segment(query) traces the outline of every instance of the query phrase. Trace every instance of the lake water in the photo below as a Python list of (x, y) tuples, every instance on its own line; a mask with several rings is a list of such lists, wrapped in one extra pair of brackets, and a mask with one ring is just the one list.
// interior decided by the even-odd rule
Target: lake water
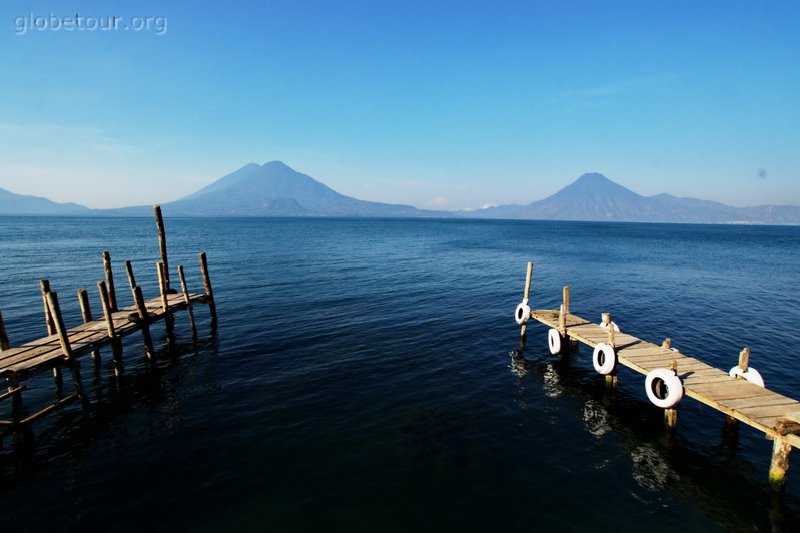
[[(531, 301), (534, 308), (558, 308), (563, 284), (571, 287), (573, 313), (596, 320), (608, 310), (624, 331), (657, 343), (669, 336), (680, 350), (725, 370), (734, 365), (743, 346), (752, 347), (751, 361), (773, 390), (798, 398), (800, 379), (800, 227), (775, 227), (508, 221), (353, 219), (165, 219), (172, 271), (183, 262), (191, 291), (202, 292), (197, 253), (206, 250), (219, 313), (219, 329), (211, 333), (207, 307), (195, 308), (200, 330), (193, 339), (185, 312), (176, 316), (176, 349), (168, 351), (163, 323), (152, 328), (160, 354), (157, 368), (148, 367), (138, 333), (125, 338), (122, 373), (115, 378), (108, 349), (97, 372), (84, 357), (81, 372), (93, 406), (86, 412), (76, 402), (33, 424), (32, 435), (6, 434), (0, 449), (0, 505), (4, 529), (343, 531), (671, 531), (788, 531), (800, 529), (800, 455), (795, 451), (784, 497), (772, 498), (765, 483), (773, 444), (751, 428), (741, 427), (738, 440), (723, 439), (723, 415), (688, 398), (680, 404), (677, 433), (664, 432), (660, 411), (647, 401), (641, 375), (622, 368), (619, 389), (610, 393), (591, 366), (591, 353), (585, 346), (561, 363), (548, 353), (544, 326), (531, 325), (526, 350), (518, 356), (519, 330), (512, 313), (522, 297), (527, 260), (535, 261)], [(59, 295), (68, 326), (81, 322), (75, 290), (87, 287), (96, 316), (100, 309), (95, 283), (102, 278), (101, 251), (112, 253), (119, 304), (131, 305), (123, 264), (129, 258), (147, 298), (156, 296), (157, 238), (153, 219), (0, 217), (0, 307), (13, 346), (44, 334), (38, 279), (48, 278)], [(30, 408), (55, 396), (52, 378), (43, 374), (29, 380), (24, 400)]]

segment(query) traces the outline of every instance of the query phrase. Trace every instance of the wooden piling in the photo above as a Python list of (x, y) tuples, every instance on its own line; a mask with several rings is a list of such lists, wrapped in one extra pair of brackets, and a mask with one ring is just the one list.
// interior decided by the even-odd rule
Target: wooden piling
[(40, 280), (40, 289), (43, 305), (46, 326), (48, 335), (55, 335), (56, 330), (52, 315), (48, 306), (47, 295), (51, 291), (49, 280), (45, 279)]
[(102, 255), (104, 266), (105, 278), (108, 295), (109, 305), (112, 312), (118, 311), (112, 268), (109, 251), (104, 251)]
[(9, 349), (10, 345), (9, 340), (2, 316), (2, 312), (0, 312), (0, 351), (4, 351)]
[(141, 289), (141, 287), (136, 286), (133, 291), (134, 302), (141, 322), (141, 327), (144, 344), (146, 349), (147, 357), (151, 362), (155, 360), (155, 352), (153, 345), (149, 327), (149, 319)]
[[(217, 316), (216, 309), (210, 277), (208, 271), (207, 260), (205, 252), (199, 253), (201, 272), (203, 281), (205, 296), (209, 307), (209, 311), (211, 318), (211, 325), (212, 329), (216, 328), (217, 320)], [(526, 294), (529, 287), (526, 286)]]
[(160, 296), (163, 310), (166, 314), (169, 308), (167, 291), (166, 280), (165, 266), (163, 261), (158, 261), (156, 265), (159, 286)]
[[(529, 301), (533, 268), (533, 262), (528, 261), (527, 266), (525, 285), (523, 295), (523, 303), (527, 303)], [(520, 349), (524, 349), (527, 339), (527, 320), (524, 320), (521, 325), (520, 334)]]
[(67, 360), (73, 357), (72, 351), (68, 336), (66, 332), (58, 301), (58, 297), (56, 292), (51, 291), (47, 293), (48, 307), (53, 318), (55, 327), (59, 340), (63, 355)]
[(615, 340), (616, 330), (615, 324), (613, 323), (611, 313), (605, 312), (601, 314), (602, 318), (602, 322), (605, 324), (607, 331), (607, 342), (610, 346), (615, 348), (616, 346)]
[(88, 405), (88, 398), (84, 395), (79, 368), (79, 364), (75, 358), (69, 340), (67, 330), (64, 324), (58, 300), (57, 293), (51, 291), (47, 295), (48, 306), (55, 325), (56, 330), (63, 355), (71, 372), (76, 393), (84, 405)]
[(125, 266), (128, 279), (131, 290), (133, 290), (136, 286), (135, 276), (134, 275), (131, 262), (128, 260), (125, 261)]
[[(664, 422), (667, 429), (671, 431), (674, 431), (677, 425), (678, 412), (676, 408), (669, 408), (664, 410)], [(677, 374), (678, 363), (674, 359), (670, 364), (669, 368), (676, 376)]]
[(525, 283), (523, 299), (529, 302), (532, 276), (533, 269), (534, 267), (533, 262), (528, 262), (527, 265), (526, 279)]
[(174, 339), (173, 335), (174, 325), (174, 317), (169, 312), (169, 308), (167, 278), (166, 267), (162, 260), (156, 263), (162, 309), (165, 315), (164, 319), (170, 348)]
[[(77, 291), (83, 322), (88, 323), (93, 321), (87, 290), (82, 288)], [(92, 350), (91, 356), (96, 366), (98, 366), (100, 362), (100, 354), (98, 350)]]
[(98, 281), (97, 285), (101, 301), (101, 305), (102, 307), (107, 329), (107, 337), (114, 339), (116, 336), (113, 320), (108, 291), (104, 281)]
[(156, 220), (159, 242), (161, 261), (164, 265), (165, 269), (165, 277), (164, 282), (167, 291), (169, 291), (170, 286), (168, 266), (166, 237), (162, 215), (160, 205), (156, 204), (153, 207)]
[[(196, 325), (194, 320), (192, 307), (190, 297), (187, 288), (184, 272), (183, 265), (178, 265), (178, 271), (181, 288), (184, 300), (189, 318), (190, 323), (193, 334), (197, 333)], [(0, 325), (2, 325), (1, 316), (0, 317)]]
[[(750, 347), (744, 347), (739, 356), (738, 366), (741, 371), (745, 373), (748, 369), (749, 365), (750, 351)], [(741, 378), (741, 376), (737, 376), (737, 378)]]
[(776, 492), (782, 491), (785, 483), (785, 479), (789, 466), (789, 457), (792, 447), (788, 442), (780, 438), (775, 438), (774, 440), (772, 456), (769, 473), (769, 484), (771, 489)]
[[(49, 280), (44, 279), (40, 281), (40, 290), (43, 304), (46, 327), (48, 335), (56, 335), (56, 329), (53, 317), (48, 304), (47, 294), (51, 291)], [(55, 366), (52, 370), (53, 376), (57, 389), (61, 390), (63, 383), (63, 377), (60, 367)]]
[[(738, 423), (737, 419), (729, 415), (726, 415), (723, 431), (724, 435), (731, 437), (735, 437), (737, 433)], [(742, 351), (740, 352), (737, 366), (742, 372), (746, 372), (749, 366), (750, 351), (750, 347), (744, 347)], [(742, 376), (736, 374), (735, 379), (740, 380), (745, 380)]]

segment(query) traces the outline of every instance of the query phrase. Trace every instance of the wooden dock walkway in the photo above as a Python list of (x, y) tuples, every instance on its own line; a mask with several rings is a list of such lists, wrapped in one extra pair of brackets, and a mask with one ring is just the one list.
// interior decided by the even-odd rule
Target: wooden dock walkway
[[(199, 254), (204, 293), (200, 294), (188, 292), (182, 264), (177, 269), (182, 292), (170, 288), (166, 241), (160, 206), (154, 207), (159, 237), (161, 260), (156, 263), (160, 295), (145, 302), (141, 287), (137, 285), (130, 261), (124, 261), (134, 305), (129, 307), (117, 308), (110, 254), (106, 251), (102, 254), (105, 278), (97, 283), (103, 318), (93, 320), (86, 289), (79, 289), (78, 295), (83, 321), (80, 325), (67, 329), (64, 324), (57, 293), (50, 290), (49, 280), (41, 280), (40, 285), (45, 321), (49, 335), (12, 348), (0, 312), (0, 378), (6, 379), (7, 391), (0, 395), (0, 400), (12, 399), (12, 417), (7, 420), (0, 420), (0, 425), (14, 428), (25, 426), (61, 405), (77, 398), (86, 406), (90, 403), (82, 388), (79, 357), (89, 353), (99, 365), (99, 347), (112, 345), (115, 364), (121, 356), (121, 338), (141, 330), (148, 361), (155, 361), (155, 352), (149, 326), (164, 319), (169, 340), (173, 336), (174, 313), (186, 310), (194, 333), (196, 329), (192, 307), (197, 304), (208, 305), (211, 318), (211, 329), (216, 327), (216, 309), (207, 264), (205, 252)], [(19, 383), (46, 370), (52, 370), (60, 399), (27, 416), (22, 416), (22, 393), (27, 388)], [(66, 368), (71, 372), (75, 393), (65, 396), (59, 394), (63, 384), (61, 372)]]
[[(532, 267), (529, 262), (523, 301), (517, 308), (517, 322), (522, 325), (521, 338), (524, 347), (528, 320), (533, 319), (551, 328), (548, 338), (552, 354), (568, 350), (569, 339), (583, 343), (594, 349), (593, 360), (596, 369), (606, 375), (606, 383), (613, 387), (616, 383), (616, 369), (620, 364), (646, 376), (663, 376), (667, 381), (679, 379), (672, 384), (678, 391), (669, 391), (677, 397), (676, 404), (665, 408), (665, 423), (673, 430), (677, 421), (677, 402), (685, 395), (713, 408), (729, 417), (728, 424), (735, 424), (735, 419), (764, 433), (767, 438), (774, 441), (772, 462), (770, 470), (770, 485), (778, 491), (782, 487), (788, 466), (788, 457), (792, 447), (800, 449), (800, 402), (770, 390), (759, 384), (743, 379), (740, 375), (751, 376), (749, 365), (749, 349), (745, 348), (740, 355), (739, 364), (728, 372), (716, 368), (670, 348), (671, 342), (668, 338), (660, 346), (619, 331), (608, 313), (603, 313), (602, 323), (594, 323), (569, 312), (569, 287), (564, 287), (561, 307), (557, 310), (532, 310), (528, 304)], [(652, 384), (653, 389), (648, 394), (651, 399), (661, 400), (666, 388), (660, 394)], [(605, 357), (614, 359), (605, 362)]]

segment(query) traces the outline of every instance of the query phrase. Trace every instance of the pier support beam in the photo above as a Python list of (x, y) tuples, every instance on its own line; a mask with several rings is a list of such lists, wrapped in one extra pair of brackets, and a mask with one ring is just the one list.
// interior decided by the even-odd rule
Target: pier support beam
[(172, 347), (174, 339), (173, 330), (174, 332), (174, 320), (169, 311), (169, 307), (168, 294), (169, 290), (168, 283), (168, 275), (166, 271), (166, 265), (162, 260), (156, 263), (161, 301), (168, 341)]
[[(675, 430), (677, 426), (678, 412), (676, 408), (669, 408), (664, 410), (664, 419), (665, 427), (671, 432)], [(677, 369), (678, 365), (677, 361), (671, 361), (669, 368), (676, 376), (677, 374)]]
[(112, 312), (118, 311), (112, 268), (109, 251), (104, 251), (102, 255), (104, 266), (105, 280), (108, 293), (109, 305)]
[(139, 286), (136, 286), (133, 291), (134, 302), (141, 322), (141, 330), (148, 360), (151, 362), (155, 362), (155, 352), (149, 327), (149, 318), (141, 289)]
[(88, 399), (84, 394), (79, 370), (79, 366), (72, 350), (66, 328), (64, 324), (58, 300), (57, 293), (51, 291), (47, 295), (47, 301), (49, 310), (53, 319), (63, 354), (71, 371), (74, 385), (76, 392), (85, 408), (89, 404)]
[[(533, 267), (533, 262), (528, 261), (527, 265), (526, 278), (523, 295), (523, 303), (524, 303), (529, 301)], [(527, 319), (521, 323), (520, 338), (520, 348), (524, 350), (527, 340)]]
[(125, 261), (125, 266), (128, 279), (131, 290), (133, 290), (136, 286), (136, 282), (131, 262), (128, 260)]
[(205, 252), (199, 253), (201, 271), (203, 282), (205, 295), (211, 317), (211, 328), (216, 330), (217, 320), (217, 316), (216, 309), (210, 277), (208, 271), (207, 260)]
[(769, 473), (769, 484), (771, 489), (776, 492), (780, 492), (784, 488), (785, 479), (789, 466), (789, 457), (792, 447), (788, 442), (780, 438), (774, 438), (773, 451)]
[(185, 278), (184, 272), (183, 265), (178, 265), (178, 272), (182, 291), (193, 335), (197, 335), (197, 331), (194, 319), (193, 312)]
[(170, 286), (167, 252), (167, 247), (165, 230), (160, 205), (157, 204), (153, 205), (154, 213), (156, 220), (159, 242), (160, 253), (161, 261), (164, 265), (165, 273), (164, 284), (168, 293)]
[[(45, 320), (48, 336), (55, 335), (56, 331), (54, 320), (48, 305), (47, 294), (51, 291), (49, 280), (44, 279), (40, 281), (40, 290), (43, 304)], [(61, 370), (59, 367), (54, 367), (52, 371), (57, 390), (61, 391), (63, 387), (63, 378)]]
[[(83, 288), (80, 288), (77, 293), (81, 310), (82, 318), (85, 323), (93, 322), (88, 295), (87, 291)], [(99, 368), (100, 364), (100, 354), (99, 350), (92, 350), (91, 356), (96, 368)]]

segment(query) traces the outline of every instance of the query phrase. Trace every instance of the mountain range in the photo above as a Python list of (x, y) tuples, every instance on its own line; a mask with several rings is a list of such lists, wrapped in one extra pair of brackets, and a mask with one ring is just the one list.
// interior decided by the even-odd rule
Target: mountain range
[[(525, 205), (505, 205), (470, 211), (438, 211), (424, 210), (408, 205), (364, 201), (341, 194), (309, 176), (295, 171), (280, 161), (273, 161), (260, 165), (250, 163), (190, 195), (175, 201), (161, 204), (165, 216), (330, 216), (353, 217), (457, 217), (556, 220), (711, 223), (800, 224), (800, 207), (769, 205), (739, 208), (712, 201), (677, 197), (667, 194), (642, 196), (597, 173), (587, 173), (551, 196)], [(152, 206), (136, 206), (114, 209), (92, 209), (72, 203), (56, 203), (41, 197), (19, 195), (0, 188), (0, 214), (147, 216), (152, 214)]]
[(800, 224), (800, 207), (785, 205), (768, 205), (738, 208), (713, 201), (677, 197), (664, 193), (653, 196), (642, 196), (616, 183), (599, 173), (587, 173), (549, 197), (524, 205), (505, 205), (478, 210), (471, 214), (476, 217), (489, 218), (552, 220), (651, 222), (714, 223)]

